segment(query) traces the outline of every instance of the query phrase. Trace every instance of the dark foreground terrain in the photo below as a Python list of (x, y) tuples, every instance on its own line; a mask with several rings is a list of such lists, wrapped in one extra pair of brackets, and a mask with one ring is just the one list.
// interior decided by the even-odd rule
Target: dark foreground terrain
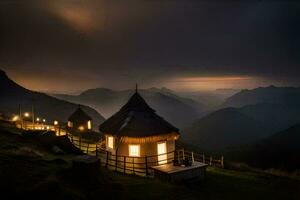
[(150, 178), (144, 178), (119, 174), (115, 173), (104, 168), (99, 168), (99, 173), (93, 177), (84, 176), (89, 172), (74, 172), (71, 167), (71, 161), (77, 155), (73, 154), (65, 154), (57, 155), (34, 140), (22, 136), (18, 130), (3, 128), (0, 131), (0, 181), (1, 199), (25, 198), (38, 199), (208, 199), (225, 199), (232, 200), (237, 199), (241, 200), (248, 199), (281, 199), (298, 200), (300, 196), (300, 182), (297, 180), (251, 172), (245, 172), (214, 168), (208, 168), (207, 179), (201, 183), (195, 183), (176, 185), (163, 182)]

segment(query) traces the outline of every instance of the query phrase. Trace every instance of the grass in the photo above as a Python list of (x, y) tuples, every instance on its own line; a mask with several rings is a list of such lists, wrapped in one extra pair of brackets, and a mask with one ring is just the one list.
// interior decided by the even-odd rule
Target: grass
[(56, 155), (52, 153), (38, 144), (24, 138), (18, 134), (5, 131), (0, 131), (0, 187), (2, 191), (2, 195), (14, 196), (25, 198), (33, 195), (44, 199), (133, 199), (182, 199), (231, 200), (270, 199), (275, 200), (279, 199), (298, 200), (300, 196), (300, 181), (261, 173), (246, 171), (239, 171), (216, 168), (208, 168), (206, 180), (200, 183), (180, 184), (175, 185), (150, 178), (145, 178), (121, 174), (102, 168), (99, 177), (96, 177), (97, 182), (92, 182), (83, 178), (79, 179), (77, 174), (72, 173), (71, 166), (71, 161), (74, 155)]
[(215, 200), (219, 199), (230, 200), (241, 199), (245, 200), (249, 199), (281, 199), (298, 200), (300, 196), (300, 181), (285, 178), (250, 172), (242, 172), (216, 168), (208, 168), (207, 175), (207, 179), (203, 182), (199, 183), (175, 185), (151, 179), (143, 178), (139, 178), (117, 174), (112, 174), (113, 181), (121, 186), (123, 192), (121, 194), (124, 199), (172, 199), (198, 199)]

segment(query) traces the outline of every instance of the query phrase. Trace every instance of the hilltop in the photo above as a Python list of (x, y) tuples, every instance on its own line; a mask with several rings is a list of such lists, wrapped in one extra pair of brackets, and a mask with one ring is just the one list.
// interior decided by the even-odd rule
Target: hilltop
[[(224, 169), (214, 168), (208, 168), (206, 181), (201, 183), (182, 184), (176, 185), (150, 178), (145, 178), (119, 174), (101, 167), (98, 175), (93, 183), (84, 179), (84, 176), (79, 178), (78, 173), (73, 173), (71, 167), (71, 161), (77, 156), (70, 154), (58, 155), (53, 153), (34, 141), (24, 138), (18, 130), (12, 130), (0, 128), (0, 185), (3, 196), (14, 198), (32, 198), (55, 199), (79, 199), (83, 200), (88, 199), (92, 200), (101, 198), (110, 199), (199, 199), (199, 198), (215, 200), (222, 199), (240, 200), (264, 199), (270, 199), (279, 200), (283, 199), (296, 200), (300, 196), (300, 181), (258, 173), (250, 172), (242, 172)], [(86, 173), (82, 171), (82, 176)]]

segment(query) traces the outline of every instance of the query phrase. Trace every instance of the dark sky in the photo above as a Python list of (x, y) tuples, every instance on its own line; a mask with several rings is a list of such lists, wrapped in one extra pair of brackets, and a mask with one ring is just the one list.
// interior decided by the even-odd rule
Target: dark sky
[(300, 85), (300, 68), (300, 4), (295, 1), (244, 1), (234, 0), (230, 1), (178, 0), (121, 0), (58, 0), (0, 0), (0, 68), (4, 69), (13, 79), (27, 87), (35, 90), (64, 91), (71, 92), (93, 87), (109, 87), (117, 89), (132, 88), (137, 81), (142, 87), (164, 86), (180, 90), (193, 90), (223, 88), (231, 87), (238, 88), (264, 86), (269, 84), (282, 85)]

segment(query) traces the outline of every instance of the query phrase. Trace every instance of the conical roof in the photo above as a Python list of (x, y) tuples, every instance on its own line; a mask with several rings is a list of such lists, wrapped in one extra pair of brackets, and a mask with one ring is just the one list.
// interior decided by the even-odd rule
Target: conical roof
[(74, 113), (68, 118), (68, 121), (77, 122), (85, 122), (91, 120), (92, 120), (92, 118), (82, 110), (80, 106), (78, 106), (78, 107)]
[(156, 114), (154, 110), (150, 107), (137, 91), (135, 93), (123, 107), (116, 113), (105, 121), (105, 122), (101, 124), (99, 128), (101, 132), (110, 134), (114, 135), (132, 137), (145, 137), (172, 133), (176, 132), (177, 134), (179, 130), (175, 127)]

